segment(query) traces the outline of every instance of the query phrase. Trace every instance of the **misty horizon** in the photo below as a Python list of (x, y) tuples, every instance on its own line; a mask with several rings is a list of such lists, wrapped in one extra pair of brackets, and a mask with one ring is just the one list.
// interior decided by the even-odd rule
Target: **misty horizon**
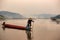
[(29, 16), (35, 14), (47, 13), (50, 14), (50, 13), (53, 14), (60, 14), (60, 1), (58, 0), (1, 0), (0, 3), (0, 10), (4, 11), (8, 11), (17, 13), (21, 14), (20, 13), (23, 15), (28, 15)]

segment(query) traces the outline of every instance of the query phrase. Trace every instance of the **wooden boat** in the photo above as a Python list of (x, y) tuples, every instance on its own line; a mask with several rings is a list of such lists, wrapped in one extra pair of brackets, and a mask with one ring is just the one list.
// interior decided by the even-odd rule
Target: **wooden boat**
[(6, 24), (4, 21), (2, 25), (4, 26), (2, 27), (4, 31), (6, 27), (7, 28), (16, 29), (23, 30), (30, 30), (32, 28), (28, 28), (23, 26), (19, 26), (11, 24)]

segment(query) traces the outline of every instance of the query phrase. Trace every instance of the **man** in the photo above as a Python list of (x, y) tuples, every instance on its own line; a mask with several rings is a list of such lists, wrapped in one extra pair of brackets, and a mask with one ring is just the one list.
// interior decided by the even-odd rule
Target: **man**
[(28, 40), (31, 40), (31, 25), (32, 27), (31, 23), (35, 21), (32, 20), (32, 18), (29, 18), (27, 22), (26, 30), (27, 29), (26, 31)]
[(28, 24), (26, 25), (31, 27), (31, 23), (34, 22), (32, 19), (33, 18), (29, 18), (27, 23)]
[(32, 22), (35, 22), (31, 19), (33, 18), (29, 18), (27, 22), (27, 24), (26, 29), (30, 31), (31, 31), (31, 26)]

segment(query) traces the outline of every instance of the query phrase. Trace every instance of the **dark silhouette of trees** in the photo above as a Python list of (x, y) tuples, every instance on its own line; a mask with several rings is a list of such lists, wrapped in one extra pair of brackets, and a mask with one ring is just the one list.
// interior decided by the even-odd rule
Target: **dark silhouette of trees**
[(0, 15), (0, 20), (5, 20), (5, 17), (2, 15)]

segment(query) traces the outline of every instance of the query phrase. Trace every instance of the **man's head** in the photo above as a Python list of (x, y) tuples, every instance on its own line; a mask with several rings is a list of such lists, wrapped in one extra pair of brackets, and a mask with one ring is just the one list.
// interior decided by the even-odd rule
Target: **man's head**
[(29, 18), (29, 20), (32, 20), (32, 18)]

